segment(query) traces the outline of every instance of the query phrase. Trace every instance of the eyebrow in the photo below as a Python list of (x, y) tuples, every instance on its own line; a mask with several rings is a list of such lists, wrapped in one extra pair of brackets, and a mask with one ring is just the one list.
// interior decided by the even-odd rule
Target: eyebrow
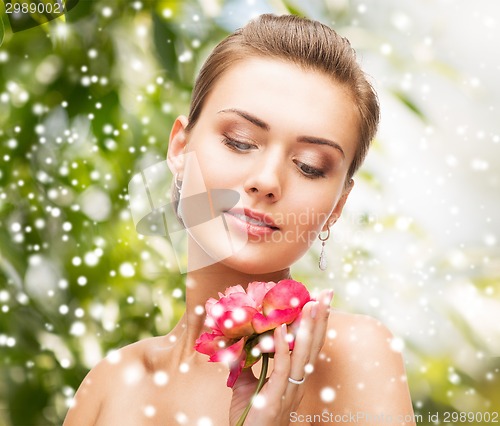
[(345, 154), (341, 146), (337, 143), (333, 141), (327, 139), (315, 137), (307, 136), (300, 136), (298, 139), (299, 142), (315, 144), (320, 145), (325, 145), (330, 146), (335, 149), (339, 151), (344, 159), (345, 159)]
[(221, 113), (225, 113), (229, 112), (234, 113), (240, 116), (255, 125), (267, 131), (271, 130), (270, 129), (270, 125), (258, 118), (244, 111), (238, 109), (232, 108), (228, 109), (225, 109), (218, 112)]
[[(227, 109), (223, 109), (217, 113), (234, 113), (260, 128), (270, 132), (270, 128), (271, 129), (269, 124), (249, 113), (235, 108), (231, 108)], [(337, 143), (331, 140), (323, 138), (308, 136), (298, 136), (298, 142), (329, 146), (339, 151), (345, 160), (345, 154), (341, 146)]]

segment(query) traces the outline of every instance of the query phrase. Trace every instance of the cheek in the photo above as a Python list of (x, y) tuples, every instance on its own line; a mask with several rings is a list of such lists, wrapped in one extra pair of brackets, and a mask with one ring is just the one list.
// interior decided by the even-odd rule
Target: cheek
[(319, 234), (325, 222), (329, 216), (326, 211), (322, 212), (314, 209), (303, 209), (290, 210), (286, 213), (287, 225), (283, 230), (280, 241), (286, 244), (289, 254), (300, 257), (307, 251), (314, 242)]
[(288, 223), (295, 225), (301, 229), (306, 229), (311, 232), (320, 231), (329, 218), (333, 210), (335, 198), (333, 194), (329, 194), (325, 191), (312, 191), (310, 190), (302, 194), (298, 191), (292, 192), (291, 198), (287, 215)]
[(243, 171), (241, 166), (222, 144), (214, 136), (210, 140), (206, 140), (198, 144), (192, 152), (196, 158), (200, 173), (208, 189), (209, 188), (227, 188), (233, 186), (234, 183), (241, 183)]

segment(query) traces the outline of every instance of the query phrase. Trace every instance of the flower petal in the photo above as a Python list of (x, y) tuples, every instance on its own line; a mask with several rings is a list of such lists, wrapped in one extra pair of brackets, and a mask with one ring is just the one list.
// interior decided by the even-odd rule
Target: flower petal
[(213, 298), (209, 298), (206, 303), (205, 306), (205, 310), (208, 314), (209, 313), (211, 309), (218, 301), (217, 299)]
[(228, 347), (221, 349), (209, 357), (209, 362), (220, 362), (233, 363), (239, 359), (243, 350), (245, 339), (241, 338), (240, 340)]
[(227, 296), (234, 293), (242, 293), (246, 294), (245, 290), (244, 289), (241, 285), (237, 285), (235, 286), (231, 286), (227, 288), (226, 289), (224, 295), (225, 296)]
[(216, 323), (214, 318), (214, 314), (216, 313), (212, 312), (212, 311), (214, 307), (218, 302), (218, 300), (213, 298), (209, 298), (206, 303), (205, 306), (206, 317), (204, 323), (205, 326), (213, 329), (216, 328)]
[(266, 316), (258, 313), (253, 317), (252, 324), (255, 331), (258, 334), (264, 333), (264, 332), (275, 328), (283, 324), (289, 324), (293, 322), (301, 312), (301, 309), (297, 308), (291, 308), (289, 309), (281, 309), (283, 310), (276, 309), (270, 312), (270, 314)]
[(272, 282), (254, 282), (248, 284), (247, 293), (255, 302), (257, 310), (262, 304), (262, 302), (265, 296), (269, 291), (272, 288), (277, 284), (271, 281)]
[(196, 340), (194, 348), (197, 352), (208, 355), (212, 356), (223, 348), (227, 346), (230, 340), (222, 335), (222, 333), (218, 332), (208, 333), (206, 332), (201, 334), (199, 338)]
[(243, 369), (246, 361), (246, 355), (247, 355), (245, 351), (242, 351), (239, 358), (235, 362), (230, 365), (230, 373), (227, 380), (227, 386), (232, 388), (237, 380)]
[(236, 292), (228, 295), (220, 299), (217, 304), (212, 309), (212, 311), (218, 307), (216, 306), (221, 306), (224, 311), (231, 310), (240, 307), (245, 306), (249, 306), (255, 308), (256, 306), (255, 301), (245, 293)]
[(296, 308), (300, 310), (311, 298), (307, 288), (302, 283), (292, 280), (281, 280), (272, 288), (271, 288), (262, 301), (262, 307), (263, 313), (267, 316), (269, 316), (273, 310), (282, 309)]
[(220, 330), (220, 319), (226, 316), (226, 311), (234, 311), (249, 306), (253, 308), (255, 304), (251, 298), (246, 295), (246, 293), (235, 292), (223, 297), (219, 300), (214, 302), (212, 301), (216, 299), (210, 299), (206, 304), (206, 314), (205, 324), (206, 326), (215, 330)]
[(240, 338), (244, 336), (248, 336), (254, 333), (252, 322), (253, 317), (259, 312), (255, 309), (248, 306), (242, 306), (229, 311), (224, 312), (220, 317), (215, 320), (218, 328), (226, 337), (233, 338)]

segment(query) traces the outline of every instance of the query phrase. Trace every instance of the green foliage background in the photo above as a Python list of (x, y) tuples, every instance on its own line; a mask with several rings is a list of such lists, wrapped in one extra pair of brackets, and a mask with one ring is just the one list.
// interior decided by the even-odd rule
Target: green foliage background
[[(109, 351), (152, 335), (166, 333), (183, 312), (183, 281), (168, 246), (150, 243), (135, 232), (127, 201), (127, 186), (133, 174), (165, 158), (170, 127), (176, 115), (187, 112), (194, 75), (206, 53), (237, 24), (220, 18), (222, 9), (238, 2), (169, 1), (82, 0), (63, 16), (28, 30), (12, 32), (9, 17), (2, 11), (0, 34), (0, 232), (0, 425), (60, 425), (74, 392), (91, 366)], [(484, 374), (473, 376), (452, 368), (449, 355), (431, 355), (408, 342), (410, 387), (419, 395), (415, 412), (425, 414), (423, 424), (428, 424), (426, 413), (462, 410), (451, 396), (475, 394), (474, 402), (466, 406), (468, 411), (499, 411), (498, 358), (491, 357), (460, 317), (449, 315), (463, 335), (468, 336), (468, 346), (484, 353)], [(334, 24), (339, 30), (352, 28), (359, 8), (348, 2), (297, 2), (275, 1), (266, 3), (268, 10), (303, 14)], [(393, 89), (394, 99), (423, 122), (429, 118), (406, 92)], [(380, 187), (375, 170), (366, 167), (358, 176), (367, 186)], [(498, 276), (482, 276), (474, 283), (480, 287), (498, 286)], [(298, 274), (306, 280), (318, 275), (308, 266), (299, 267)], [(369, 258), (371, 254), (352, 249), (345, 258)], [(368, 215), (359, 221), (361, 228), (372, 226)], [(360, 50), (374, 48), (361, 42)], [(387, 216), (384, 226), (395, 226)], [(460, 378), (450, 381), (450, 373)]]

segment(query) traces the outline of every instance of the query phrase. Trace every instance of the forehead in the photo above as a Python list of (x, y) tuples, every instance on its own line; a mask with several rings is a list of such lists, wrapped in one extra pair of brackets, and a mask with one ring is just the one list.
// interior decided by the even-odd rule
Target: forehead
[(259, 58), (249, 58), (232, 65), (216, 82), (204, 104), (200, 119), (215, 119), (220, 110), (234, 108), (252, 113), (270, 125), (271, 130), (282, 131), (292, 134), (306, 134), (334, 138), (346, 148), (346, 153), (354, 152), (358, 137), (358, 112), (348, 89), (320, 71), (304, 69), (290, 62), (275, 59)]

